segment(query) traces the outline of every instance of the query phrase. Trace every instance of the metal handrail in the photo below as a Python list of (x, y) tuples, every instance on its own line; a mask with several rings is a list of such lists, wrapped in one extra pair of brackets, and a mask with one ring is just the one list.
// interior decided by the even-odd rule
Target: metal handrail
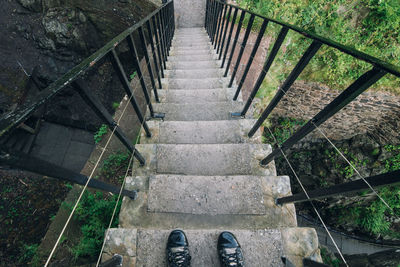
[[(372, 69), (363, 74), (324, 108), (291, 136), (281, 145), (275, 149), (265, 158), (260, 161), (260, 165), (265, 166), (281, 153), (285, 152), (315, 129), (342, 109), (349, 103), (388, 73), (400, 78), (400, 68), (352, 48), (310, 32), (293, 25), (260, 15), (235, 5), (227, 4), (219, 0), (207, 0), (205, 26), (212, 44), (219, 55), (219, 60), (223, 56), (221, 68), (223, 68), (230, 47), (230, 53), (225, 71), (225, 77), (231, 65), (236, 45), (239, 44), (240, 48), (228, 87), (232, 87), (233, 81), (240, 63), (243, 52), (246, 46), (248, 35), (251, 29), (255, 16), (264, 19), (257, 38), (237, 88), (233, 100), (237, 99), (267, 26), (269, 22), (275, 23), (282, 26), (280, 31), (259, 75), (257, 80), (241, 112), (233, 112), (232, 116), (245, 116), (270, 68), (289, 30), (295, 31), (313, 40), (296, 65), (280, 87), (275, 95), (247, 135), (251, 138), (286, 94), (305, 68), (323, 45), (327, 45), (366, 62), (372, 64)], [(375, 186), (379, 186), (399, 183), (398, 172), (393, 172), (374, 177), (363, 178), (354, 182), (335, 186), (325, 189), (321, 189), (310, 192), (312, 198), (324, 198), (347, 191), (361, 191), (372, 187), (369, 181)], [(310, 200), (310, 195), (304, 194), (298, 194), (293, 196), (277, 199), (279, 204)], [(240, 33), (243, 20), (246, 15), (251, 16), (241, 44), (237, 41)], [(234, 26), (238, 17), (238, 11), (241, 11), (240, 17), (233, 42), (231, 43)], [(227, 42), (224, 41), (228, 32)], [(229, 7), (228, 16), (225, 16)], [(233, 17), (231, 15), (233, 8)], [(375, 182), (378, 178), (379, 182)]]
[[(159, 82), (159, 90), (162, 86), (160, 76), (164, 77), (164, 70), (175, 29), (174, 8), (174, 1), (170, 0), (141, 20), (114, 38), (101, 48), (40, 92), (36, 99), (19, 106), (16, 110), (3, 116), (0, 121), (0, 138), (4, 138), (6, 134), (26, 120), (41, 106), (50, 101), (58, 93), (68, 86), (72, 87), (81, 97), (100, 119), (112, 132), (110, 138), (114, 134), (136, 159), (144, 166), (145, 158), (136, 150), (135, 146), (104, 106), (91, 91), (86, 88), (81, 81), (81, 76), (103, 58), (110, 61), (129, 99), (126, 105), (131, 104), (147, 137), (151, 137), (150, 130), (135, 98), (133, 90), (115, 48), (122, 42), (126, 40), (133, 58), (133, 66), (137, 73), (151, 118), (163, 118), (164, 114), (155, 113), (152, 107), (151, 99), (145, 82), (135, 42), (132, 35), (136, 30), (139, 35), (140, 46), (144, 56), (150, 78), (153, 92), (157, 100), (157, 90), (155, 82), (155, 77)], [(27, 170), (44, 175), (68, 181), (111, 192), (119, 192), (120, 188), (98, 180), (92, 180), (85, 176), (49, 162), (9, 148), (4, 144), (0, 144), (0, 165)], [(122, 190), (122, 195), (131, 197), (133, 199), (137, 196), (135, 191)], [(150, 43), (153, 62), (150, 62), (147, 44)], [(148, 27), (147, 43), (145, 34), (144, 27)], [(151, 63), (155, 64), (155, 71), (151, 68)], [(152, 38), (156, 40), (155, 45)]]
[(170, 0), (152, 12), (144, 18), (121, 33), (95, 52), (51, 84), (39, 93), (34, 103), (28, 102), (20, 106), (14, 111), (4, 115), (0, 121), (0, 137), (4, 135), (4, 134), (17, 126), (24, 121), (36, 110), (41, 106), (49, 101), (53, 97), (68, 85), (70, 84), (80, 76), (91, 68), (99, 61), (103, 58), (130, 35), (144, 25), (148, 21), (158, 14), (174, 1)]

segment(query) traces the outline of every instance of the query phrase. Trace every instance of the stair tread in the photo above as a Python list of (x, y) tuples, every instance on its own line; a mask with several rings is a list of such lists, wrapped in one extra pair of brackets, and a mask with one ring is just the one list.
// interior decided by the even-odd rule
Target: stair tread
[(276, 175), (276, 172), (273, 161), (265, 167), (259, 166), (259, 161), (271, 152), (271, 146), (266, 144), (252, 144), (244, 143), (242, 144), (144, 144), (136, 145), (137, 150), (146, 158), (147, 162), (146, 168), (138, 168), (134, 170), (135, 175), (147, 175), (156, 173), (161, 174), (175, 174), (198, 175)]
[(200, 103), (219, 102), (230, 101), (233, 97), (234, 93), (229, 90), (225, 88), (219, 88), (217, 89), (205, 89), (193, 90), (177, 89), (159, 90), (158, 93), (161, 103), (174, 103), (179, 104), (186, 103)]
[(201, 121), (151, 121), (148, 124), (153, 135), (151, 138), (146, 138), (144, 131), (142, 134), (142, 143), (177, 144), (219, 144), (228, 143), (260, 143), (261, 137), (261, 132), (258, 130), (252, 138), (248, 138), (247, 134), (256, 121), (251, 119), (242, 119), (240, 120)]
[(201, 121), (224, 120), (228, 120), (232, 119), (231, 112), (237, 112), (241, 111), (243, 107), (243, 103), (239, 102), (215, 102), (211, 103), (187, 103), (183, 104), (169, 103), (157, 103), (153, 105), (156, 112), (166, 113), (164, 120), (169, 121)]
[(288, 177), (242, 176), (238, 175), (232, 176), (205, 176), (183, 175), (152, 175), (149, 180), (148, 209), (149, 212), (159, 212), (218, 215), (224, 214), (265, 215), (276, 207), (272, 195), (278, 196), (275, 192), (284, 192), (280, 196), (286, 196), (290, 191), (290, 183)]

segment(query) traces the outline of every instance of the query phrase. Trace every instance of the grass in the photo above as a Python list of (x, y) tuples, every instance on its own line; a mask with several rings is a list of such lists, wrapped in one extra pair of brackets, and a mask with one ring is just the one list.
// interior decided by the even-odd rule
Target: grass
[[(279, 20), (284, 21), (356, 49), (400, 67), (400, 38), (398, 34), (400, 26), (400, 6), (397, 0), (360, 0), (355, 2), (348, 0), (336, 0), (332, 1), (322, 0), (311, 1), (307, 0), (288, 0), (284, 1), (274, 0), (269, 1), (255, 0), (239, 0), (239, 5), (262, 15)], [(371, 68), (371, 65), (324, 45), (299, 77), (300, 80), (318, 82), (325, 84), (334, 89), (343, 90), (363, 73)], [(281, 84), (311, 42), (303, 36), (290, 31), (284, 42), (285, 53), (280, 52), (275, 61), (275, 65), (280, 65), (283, 70), (273, 77)], [(373, 88), (387, 91), (400, 95), (400, 90), (398, 85), (399, 80), (392, 75), (387, 75), (378, 82)], [(267, 29), (267, 34), (276, 37), (281, 27), (271, 22)], [(260, 27), (261, 23), (257, 22), (252, 26), (255, 31)]]
[[(81, 225), (81, 231), (82, 235), (78, 244), (72, 247), (71, 251), (74, 256), (74, 260), (84, 256), (87, 259), (96, 259), (103, 243), (105, 230), (107, 229), (114, 208), (118, 197), (117, 195), (111, 196), (106, 196), (101, 192), (92, 193), (86, 190), (78, 206), (74, 215), (74, 219), (78, 221)], [(121, 199), (117, 207), (116, 215), (112, 223), (111, 227), (118, 227), (118, 216), (122, 200)]]
[(96, 132), (94, 136), (94, 140), (96, 144), (100, 142), (105, 134), (107, 134), (108, 130), (108, 126), (106, 124), (102, 124), (98, 131)]

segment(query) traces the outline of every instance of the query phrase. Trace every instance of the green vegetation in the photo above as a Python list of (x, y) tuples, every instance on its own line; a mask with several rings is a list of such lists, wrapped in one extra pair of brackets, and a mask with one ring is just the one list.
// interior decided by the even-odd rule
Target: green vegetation
[[(386, 219), (387, 217), (394, 214), (378, 197), (370, 203), (358, 203), (352, 206), (337, 206), (331, 209), (329, 213), (336, 214), (339, 220), (337, 224), (345, 224), (349, 222), (352, 222), (365, 232), (378, 236), (387, 236), (393, 238), (400, 238), (400, 232), (391, 229), (392, 223)], [(400, 208), (400, 186), (387, 186), (377, 190), (379, 194), (398, 216)], [(393, 171), (400, 169), (400, 145), (387, 145), (383, 148), (387, 151), (393, 154), (384, 162), (385, 172)], [(348, 175), (352, 176), (352, 171), (350, 174), (345, 167), (343, 171), (347, 178)], [(369, 191), (364, 191), (359, 194), (361, 196), (371, 192)], [(349, 152), (346, 156), (351, 158), (352, 156)], [(352, 162), (356, 164), (353, 157)]]
[(124, 173), (127, 168), (129, 163), (130, 155), (128, 152), (122, 153), (124, 152), (118, 152), (114, 154), (112, 154), (109, 156), (103, 161), (103, 165), (100, 171), (100, 175), (105, 179), (109, 181), (113, 179), (118, 179), (119, 181), (124, 178)]
[(106, 124), (102, 124), (98, 131), (96, 132), (94, 136), (94, 140), (96, 144), (100, 142), (101, 141), (103, 136), (107, 133), (108, 129), (108, 126)]
[[(278, 118), (274, 118), (274, 126), (271, 130), (273, 134), (277, 140), (279, 144), (280, 145), (285, 141), (298, 129), (305, 124), (306, 121), (298, 119), (284, 117), (280, 117)], [(264, 130), (264, 138), (266, 139), (262, 140), (266, 143), (275, 144), (275, 141), (273, 137), (268, 130)]]
[(18, 260), (19, 263), (24, 263), (28, 262), (35, 256), (37, 249), (39, 245), (40, 244), (32, 244), (30, 245), (24, 244), (22, 247), (21, 255)]
[[(314, 1), (304, 0), (288, 0), (284, 1), (276, 0), (267, 1), (259, 0), (238, 0), (239, 5), (262, 15), (279, 20), (284, 21), (356, 49), (398, 66), (400, 66), (400, 39), (398, 32), (400, 25), (400, 6), (397, 0), (337, 0), (333, 1), (321, 0)], [(299, 80), (311, 81), (323, 83), (334, 89), (342, 90), (372, 66), (364, 62), (357, 60), (334, 49), (323, 46), (301, 75)], [(276, 59), (269, 73), (276, 83), (281, 83), (290, 72), (311, 41), (299, 34), (290, 31), (281, 50)], [(391, 75), (387, 75), (376, 84), (375, 88), (389, 91), (399, 94), (398, 79)], [(267, 30), (267, 34), (276, 38), (281, 26), (270, 23)], [(262, 20), (257, 20), (252, 30), (256, 30), (261, 26)], [(246, 15), (245, 26), (248, 18)]]
[[(78, 206), (74, 215), (74, 219), (81, 223), (81, 231), (82, 235), (78, 244), (72, 247), (71, 250), (75, 259), (82, 257), (93, 259), (97, 257), (100, 251), (104, 237), (105, 230), (107, 229), (114, 208), (118, 197), (117, 195), (110, 197), (105, 195), (101, 192), (92, 193), (86, 190)], [(118, 216), (122, 200), (122, 198), (118, 204), (115, 218), (114, 219), (111, 227), (117, 227), (118, 223)], [(72, 206), (68, 204), (63, 204), (66, 206), (72, 208)]]
[(130, 75), (130, 79), (133, 80), (137, 74), (136, 70), (135, 72), (134, 72)]
[(120, 104), (121, 103), (115, 102), (112, 103), (112, 108), (115, 110), (119, 108)]
[(336, 258), (333, 258), (326, 248), (325, 247), (321, 247), (320, 250), (322, 259), (324, 264), (326, 264), (333, 267), (339, 267), (340, 265), (340, 260)]

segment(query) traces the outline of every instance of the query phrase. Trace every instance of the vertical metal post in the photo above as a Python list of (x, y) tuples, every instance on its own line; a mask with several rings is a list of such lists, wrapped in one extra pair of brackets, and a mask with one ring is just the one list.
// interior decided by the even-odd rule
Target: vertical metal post
[(216, 19), (215, 26), (213, 36), (213, 40), (212, 44), (216, 45), (218, 34), (218, 33), (220, 26), (221, 22), (220, 18), (222, 14), (222, 3), (221, 5), (218, 1), (217, 4), (216, 15)]
[(145, 131), (147, 137), (151, 137), (151, 134), (143, 115), (142, 114), (138, 105), (135, 97), (133, 94), (132, 89), (128, 80), (118, 57), (115, 51), (113, 49), (110, 57), (111, 61), (116, 72), (122, 84), (124, 89), (130, 100), (130, 102), (137, 115), (140, 122), (142, 124)]
[(157, 51), (159, 62), (161, 74), (161, 77), (164, 78), (164, 70), (163, 72), (164, 66), (166, 69), (164, 58), (163, 60), (164, 54), (162, 53), (161, 44), (161, 37), (159, 31), (158, 25), (156, 19), (157, 13), (156, 15), (152, 17), (153, 24), (155, 36), (156, 43), (155, 45), (157, 49)]
[(147, 46), (144, 33), (143, 31), (143, 27), (139, 27), (138, 29), (141, 46), (143, 51), (147, 67), (151, 82), (152, 87), (153, 89), (154, 95), (156, 102), (159, 102), (159, 99), (156, 86), (155, 84), (154, 77), (151, 65), (150, 59), (148, 53)]
[(227, 77), (231, 62), (233, 58), (234, 53), (236, 45), (237, 44), (240, 33), (240, 32), (242, 25), (246, 13), (243, 9), (241, 12), (241, 14), (237, 28), (236, 34), (233, 42), (231, 51), (230, 56), (227, 63), (226, 69), (224, 75), (224, 77)]
[(162, 14), (163, 14), (163, 9), (157, 14), (159, 15), (160, 27), (160, 33), (162, 37), (162, 48), (164, 52), (165, 58), (164, 56), (165, 63), (167, 60), (168, 55), (166, 47), (167, 46), (165, 32), (165, 27)]
[(217, 32), (218, 35), (217, 42), (215, 42), (214, 47), (214, 49), (216, 49), (218, 44), (218, 49), (221, 43), (221, 39), (224, 25), (225, 21), (226, 12), (228, 8), (228, 6), (224, 4), (223, 7), (223, 12), (221, 17), (220, 20), (218, 28), (219, 28), (219, 33)]
[(158, 12), (156, 16), (157, 18), (158, 30), (160, 37), (160, 48), (162, 52), (164, 65), (164, 69), (166, 69), (166, 65), (167, 57), (165, 46), (165, 42), (163, 29), (161, 17), (161, 9), (160, 12)]
[(247, 27), (243, 40), (241, 45), (237, 59), (228, 87), (232, 87), (234, 79), (236, 75), (238, 68), (240, 64), (241, 59), (243, 55), (247, 42), (255, 17), (255, 15), (253, 14), (251, 14)]
[(229, 21), (231, 16), (232, 6), (229, 6), (229, 9), (227, 17), (223, 20), (227, 22), (226, 23), (222, 39), (222, 43), (218, 44), (217, 53), (219, 54), (219, 58), (218, 58), (220, 61), (223, 52), (223, 48), (224, 46), (225, 40), (229, 25)]
[(328, 119), (334, 115), (359, 95), (366, 90), (384, 76), (386, 72), (377, 68), (373, 68), (373, 69), (365, 73), (361, 76), (354, 82), (344, 91), (338, 96), (316, 115), (282, 144), (281, 148), (273, 150), (266, 158), (261, 161), (261, 165), (265, 165), (272, 161), (276, 155), (280, 153), (280, 150), (285, 151), (290, 148), (299, 141)]
[(246, 102), (245, 106), (240, 114), (231, 114), (234, 116), (245, 116), (262, 83), (272, 64), (285, 38), (288, 32), (288, 28), (284, 27), (283, 27), (280, 32), (270, 53), (267, 59), (264, 64), (263, 68), (249, 97)]
[(290, 88), (291, 86), (307, 65), (312, 58), (318, 51), (322, 44), (318, 41), (314, 40), (287, 78), (280, 89), (278, 90), (276, 94), (255, 124), (248, 134), (249, 137), (252, 137), (257, 130), (262, 124), (279, 102), (284, 95)]
[(146, 23), (147, 28), (148, 32), (148, 35), (150, 43), (152, 54), (155, 70), (159, 86), (159, 89), (162, 89), (162, 85), (160, 75), (159, 67), (158, 65), (156, 53), (154, 45), (152, 28), (151, 27), (150, 18)]
[[(112, 117), (105, 108), (95, 96), (88, 90), (82, 86), (80, 82), (74, 81), (72, 84), (73, 88), (79, 93), (82, 98), (92, 109), (96, 114), (103, 122), (107, 123), (111, 130), (115, 127), (115, 134), (121, 142), (130, 152), (134, 154), (135, 158), (143, 165), (145, 164), (145, 160), (141, 154), (137, 151), (132, 143), (125, 135), (122, 130), (117, 124)], [(146, 123), (144, 127), (147, 127)]]
[(268, 20), (266, 19), (264, 19), (260, 30), (255, 43), (252, 51), (245, 68), (244, 72), (238, 85), (238, 87), (235, 93), (233, 100), (237, 100), (237, 98), (243, 85), (249, 71), (254, 58), (256, 54), (261, 41), (266, 29), (268, 24)]
[(212, 41), (213, 30), (215, 18), (216, 5), (216, 1), (214, 0), (211, 3), (211, 16), (209, 33), (210, 41)]
[[(137, 52), (132, 35), (130, 34), (127, 38), (128, 45), (132, 54), (134, 61), (134, 67), (136, 70), (142, 89), (144, 95), (150, 112), (150, 116), (153, 118), (159, 117), (157, 113), (157, 116), (154, 112), (151, 101), (144, 78), (143, 73), (140, 66), (140, 61), (139, 61)], [(118, 58), (114, 49), (113, 52), (114, 57)]]
[(206, 0), (206, 10), (205, 17), (204, 26), (206, 30), (208, 25), (209, 9), (209, 4), (210, 0)]
[[(230, 22), (231, 26), (228, 36), (228, 37), (224, 54), (223, 60), (221, 66), (221, 68), (223, 68), (229, 48), (230, 43), (232, 34), (234, 27), (238, 12), (238, 8), (236, 7), (234, 7), (235, 9), (231, 23)], [(221, 54), (222, 54), (221, 52), (220, 56), (221, 58)]]

